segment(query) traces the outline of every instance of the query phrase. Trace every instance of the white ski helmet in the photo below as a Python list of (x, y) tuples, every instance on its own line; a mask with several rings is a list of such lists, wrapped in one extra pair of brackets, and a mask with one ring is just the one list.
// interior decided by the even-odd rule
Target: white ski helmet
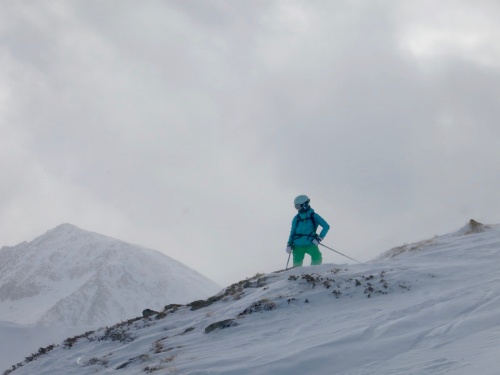
[(304, 195), (298, 195), (294, 200), (294, 205), (297, 210), (301, 209), (305, 209), (309, 206), (310, 200), (308, 196)]

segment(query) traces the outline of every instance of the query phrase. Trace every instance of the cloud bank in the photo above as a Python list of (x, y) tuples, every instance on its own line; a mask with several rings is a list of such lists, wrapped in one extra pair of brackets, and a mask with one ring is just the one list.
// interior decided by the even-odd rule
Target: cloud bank
[[(199, 1), (141, 2), (5, 2), (0, 5), (0, 160), (2, 171), (0, 202), (0, 244), (9, 246), (31, 238), (63, 222), (160, 250), (223, 284), (286, 266), (284, 249), (294, 211), (292, 203), (295, 196), (308, 193), (316, 210), (333, 226), (325, 242), (359, 260), (368, 260), (393, 246), (457, 229), (471, 217), (490, 223), (500, 222), (496, 197), (500, 184), (497, 162), (500, 155), (500, 56), (498, 19), (500, 8), (494, 1), (397, 2), (327, 1)], [(345, 262), (333, 254), (324, 254), (326, 262)]]

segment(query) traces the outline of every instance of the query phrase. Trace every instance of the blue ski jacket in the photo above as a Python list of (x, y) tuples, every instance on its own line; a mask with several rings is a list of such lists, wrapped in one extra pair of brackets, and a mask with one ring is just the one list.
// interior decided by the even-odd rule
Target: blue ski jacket
[[(287, 245), (290, 246), (309, 246), (313, 244), (312, 242), (314, 238), (319, 237), (324, 238), (327, 234), (331, 226), (319, 215), (310, 207), (307, 211), (298, 213), (292, 221), (291, 229)], [(323, 228), (318, 236), (316, 232), (319, 225)]]

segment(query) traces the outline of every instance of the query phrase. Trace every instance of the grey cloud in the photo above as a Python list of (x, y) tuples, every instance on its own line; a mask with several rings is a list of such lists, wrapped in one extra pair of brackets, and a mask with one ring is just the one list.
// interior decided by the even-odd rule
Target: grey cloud
[[(310, 194), (315, 208), (332, 224), (331, 245), (366, 260), (394, 245), (454, 229), (474, 214), (478, 220), (498, 220), (494, 195), (500, 183), (495, 162), (498, 158), (498, 64), (490, 54), (480, 60), (462, 52), (460, 42), (442, 42), (448, 47), (418, 55), (411, 42), (419, 30), (447, 30), (459, 39), (468, 25), (447, 19), (448, 6), (439, 8), (427, 18), (429, 2), (403, 3), (303, 2), (152, 1), (147, 3), (123, 2), (61, 2), (1, 5), (1, 129), (13, 142), (2, 136), (2, 156), (1, 165), (5, 168), (0, 233), (10, 245), (64, 222), (162, 250), (221, 283), (283, 267), (283, 248), (294, 212), (291, 202), (296, 194)], [(495, 3), (486, 2), (456, 2), (454, 15), (473, 9), (475, 26), (480, 16), (491, 21), (490, 35), (482, 33), (481, 52), (495, 44)], [(327, 261), (344, 261), (330, 256)]]

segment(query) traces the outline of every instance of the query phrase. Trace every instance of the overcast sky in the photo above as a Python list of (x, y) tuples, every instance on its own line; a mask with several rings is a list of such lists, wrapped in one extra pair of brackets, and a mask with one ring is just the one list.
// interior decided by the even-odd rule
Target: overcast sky
[[(63, 222), (164, 252), (224, 286), (259, 273), (285, 268), (287, 257), (285, 249), (294, 211), (293, 198), (300, 194), (310, 195), (312, 208), (330, 223), (331, 230), (324, 243), (363, 262), (392, 247), (460, 229), (471, 218), (486, 223), (500, 223), (500, 4), (497, 0), (397, 1), (348, 0), (278, 1), (267, 0), (89, 1), (0, 1), (0, 247), (31, 240)], [(349, 260), (325, 249), (324, 263), (343, 263)]]

